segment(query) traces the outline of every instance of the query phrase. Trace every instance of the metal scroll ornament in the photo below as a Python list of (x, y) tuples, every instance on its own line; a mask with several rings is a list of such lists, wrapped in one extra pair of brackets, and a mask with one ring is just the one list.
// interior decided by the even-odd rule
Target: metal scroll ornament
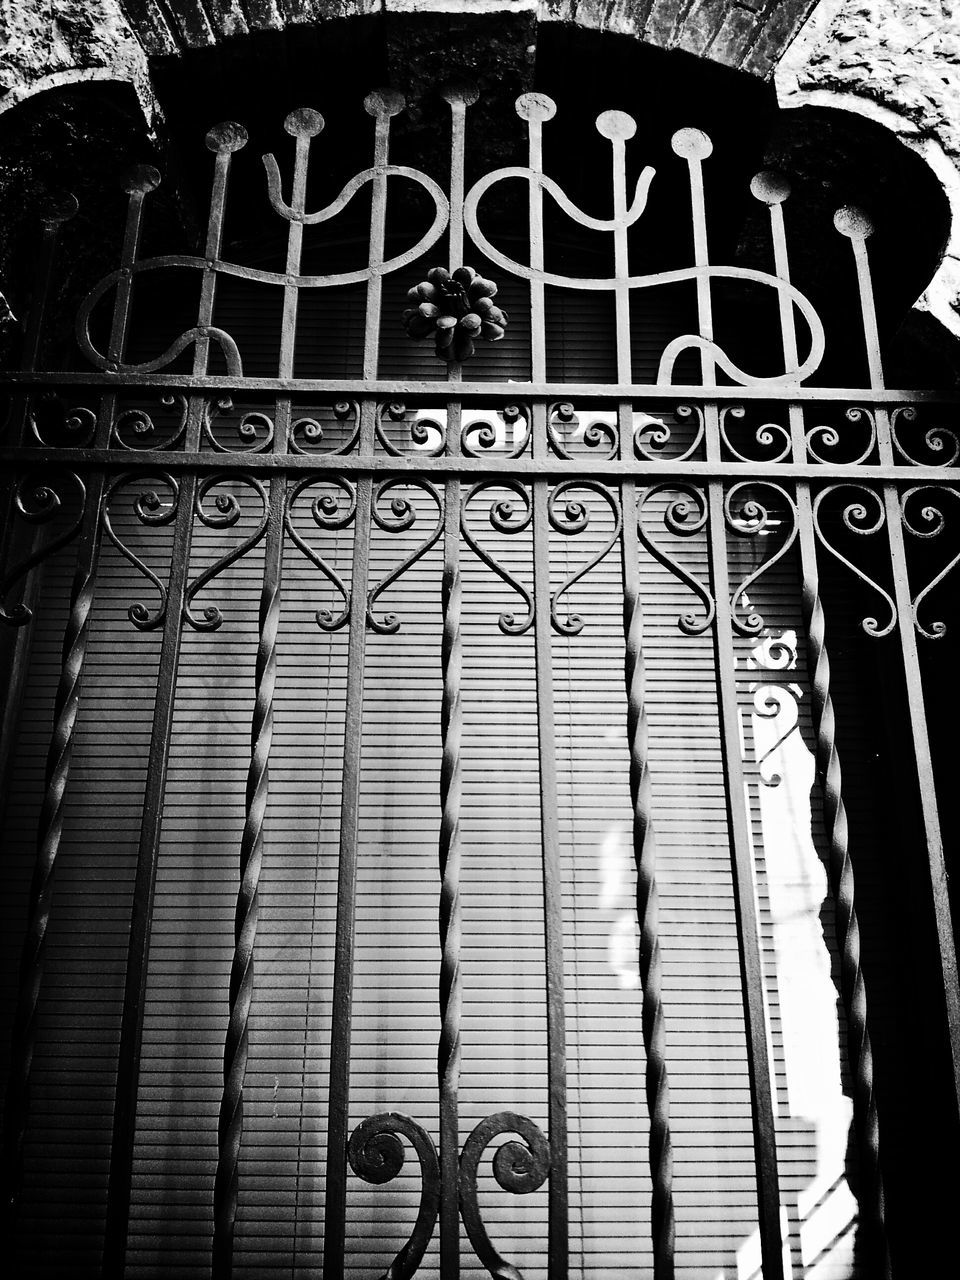
[(472, 267), (462, 266), (450, 272), (440, 266), (430, 269), (426, 279), (409, 290), (407, 296), (413, 305), (403, 311), (403, 324), (410, 338), (420, 339), (434, 333), (436, 355), (444, 361), (460, 363), (474, 355), (474, 339), (496, 342), (504, 337), (508, 316), (492, 302), (499, 289), (495, 283), (481, 276)]

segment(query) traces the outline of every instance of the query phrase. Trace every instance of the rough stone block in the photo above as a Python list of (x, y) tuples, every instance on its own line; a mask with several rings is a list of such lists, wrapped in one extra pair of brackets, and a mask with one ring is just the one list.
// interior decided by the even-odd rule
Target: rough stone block
[[(722, 22), (728, 6), (720, 0), (694, 0), (694, 4), (690, 9), (677, 36), (677, 44), (681, 49), (700, 56), (708, 49)], [(752, 23), (753, 19), (747, 14), (747, 21)], [(711, 49), (711, 58), (716, 59)]]

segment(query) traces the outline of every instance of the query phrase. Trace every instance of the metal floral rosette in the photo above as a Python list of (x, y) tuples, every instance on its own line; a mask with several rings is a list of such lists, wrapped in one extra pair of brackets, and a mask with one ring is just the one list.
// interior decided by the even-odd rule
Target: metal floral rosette
[(474, 355), (476, 339), (495, 343), (503, 338), (508, 320), (507, 314), (492, 302), (498, 290), (494, 282), (483, 277), (471, 267), (462, 266), (451, 272), (441, 267), (430, 269), (426, 279), (409, 290), (407, 296), (413, 305), (403, 311), (403, 324), (410, 338), (420, 339), (434, 333), (436, 355), (444, 361), (460, 363)]

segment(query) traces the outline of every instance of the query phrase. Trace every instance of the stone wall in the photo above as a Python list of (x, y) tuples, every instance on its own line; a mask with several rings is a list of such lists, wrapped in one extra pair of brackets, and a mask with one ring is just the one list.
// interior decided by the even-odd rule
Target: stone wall
[(64, 85), (101, 79), (114, 79), (132, 84), (150, 111), (149, 75), (146, 52), (131, 26), (119, 0), (0, 0), (0, 112), (6, 111), (34, 93)]
[(784, 107), (810, 105), (829, 106), (867, 116), (888, 128), (907, 146), (918, 153), (935, 172), (951, 204), (953, 230), (942, 265), (917, 306), (935, 316), (954, 335), (960, 337), (960, 73), (960, 12), (954, 0), (822, 0), (781, 61), (775, 75), (779, 101)]

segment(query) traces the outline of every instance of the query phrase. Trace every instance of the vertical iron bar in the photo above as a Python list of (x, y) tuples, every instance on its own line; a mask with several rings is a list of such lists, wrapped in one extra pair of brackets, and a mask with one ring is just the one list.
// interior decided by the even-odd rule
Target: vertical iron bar
[[(438, 847), (440, 876), (439, 927), (441, 954), (439, 989), (441, 1028), (438, 1051), (440, 1167), (441, 1176), (439, 1219), (441, 1280), (458, 1280), (460, 1273), (459, 1175), (459, 1084), (461, 1059), (462, 988), (461, 967), (462, 914), (460, 898), (461, 850), (460, 817), (462, 794), (461, 744), (462, 740), (462, 587), (460, 564), (461, 485), (459, 477), (450, 476), (444, 486), (444, 556), (442, 586), (442, 680), (441, 733), (442, 749), (440, 783), (441, 818)], [(472, 85), (447, 85), (442, 94), (451, 106), (451, 162), (448, 252), (450, 273), (463, 264), (463, 216), (466, 107), (478, 97)], [(447, 455), (461, 456), (461, 402), (449, 401), (447, 407)], [(456, 382), (462, 379), (462, 367), (456, 363), (448, 363), (448, 380)]]
[[(323, 1273), (325, 1280), (343, 1280), (346, 1198), (346, 1168), (355, 933), (356, 882), (359, 829), (359, 805), (367, 593), (368, 589), (372, 495), (372, 475), (358, 477), (351, 587), (341, 811), (329, 1091)], [(373, 425), (377, 410), (376, 401), (364, 400), (362, 407), (360, 450), (369, 456), (373, 449)]]
[[(25, 372), (36, 370), (39, 355), (45, 317), (53, 279), (53, 269), (61, 226), (78, 212), (78, 201), (69, 193), (58, 199), (50, 199), (40, 212), (42, 231), (33, 286), (25, 321), (21, 368)], [(19, 398), (11, 415), (12, 440), (19, 445), (27, 445), (26, 430), (31, 396), (26, 394)]]
[[(716, 602), (715, 641), (726, 805), (731, 845), (752, 1109), (761, 1248), (764, 1280), (784, 1280), (779, 1183), (773, 1092), (755, 880), (745, 789), (731, 615), (722, 481), (708, 482), (709, 554), (712, 586)], [(705, 405), (707, 456), (712, 461), (719, 457), (718, 413), (716, 403)]]
[[(960, 986), (946, 867), (916, 639), (914, 613), (907, 566), (900, 499), (895, 482), (882, 485), (891, 559), (891, 566), (901, 642), (910, 729), (927, 856), (951, 1050), (954, 1093), (960, 1113)], [(873, 229), (869, 219), (857, 209), (844, 208), (834, 217), (837, 229), (850, 238), (855, 257), (867, 357), (872, 389), (883, 390), (884, 381), (870, 267), (866, 241)], [(879, 459), (882, 466), (893, 466), (895, 461), (890, 413), (883, 405), (875, 408)]]
[[(762, 1260), (764, 1280), (783, 1280), (783, 1256), (780, 1221), (780, 1203), (773, 1093), (755, 881), (742, 756), (726, 546), (723, 489), (720, 481), (708, 482), (709, 544), (711, 580), (716, 602), (715, 639), (726, 803), (730, 835), (750, 1080)], [(715, 403), (705, 406), (707, 456), (712, 460), (719, 456), (718, 410)]]
[[(709, 563), (716, 608), (714, 633), (726, 805), (731, 848), (752, 1110), (763, 1280), (784, 1280), (784, 1267), (773, 1087), (753, 857), (743, 763), (726, 542), (723, 481), (711, 480), (707, 485)], [(712, 144), (700, 130), (684, 129), (674, 136), (673, 149), (686, 159), (689, 167), (700, 335), (709, 344), (714, 340), (702, 163), (712, 152)], [(704, 404), (706, 458), (713, 463), (722, 460), (718, 403)], [(709, 347), (701, 347), (701, 372), (704, 387), (715, 386), (715, 363)]]
[[(25, 373), (36, 369), (52, 278), (60, 227), (78, 211), (76, 198), (68, 194), (57, 200), (51, 200), (40, 214), (42, 233), (37, 256), (37, 264), (25, 322), (21, 368)], [(19, 626), (13, 637), (8, 679), (0, 715), (0, 821), (4, 810), (13, 742), (23, 695), (23, 677), (29, 658), (29, 629)], [(12, 470), (6, 473), (0, 485), (3, 524), (0, 528), (0, 567), (7, 565), (13, 552), (16, 523), (14, 503), (18, 477)], [(29, 393), (13, 397), (8, 422), (10, 435), (8, 443), (19, 446), (28, 445), (27, 428), (31, 399)], [(24, 603), (31, 607), (26, 597), (37, 593), (37, 578), (31, 573), (24, 585)]]
[[(182, 478), (174, 524), (167, 601), (164, 619), (134, 888), (119, 1049), (102, 1273), (105, 1280), (123, 1280), (129, 1220), (148, 956), (162, 824), (162, 818), (189, 567), (197, 476), (196, 471), (187, 471)], [(209, 338), (205, 331), (212, 323), (216, 289), (216, 265), (220, 252), (231, 154), (246, 144), (246, 132), (239, 126), (228, 122), (207, 132), (206, 146), (216, 153), (205, 248), (208, 265), (203, 273), (193, 371), (197, 376), (207, 373)], [(199, 456), (202, 421), (207, 402), (203, 395), (189, 398), (184, 451)]]
[[(636, 907), (639, 932), (639, 966), (642, 989), (642, 1028), (646, 1061), (645, 1074), (646, 1099), (650, 1124), (649, 1157), (652, 1181), (651, 1223), (655, 1280), (672, 1280), (674, 1271), (675, 1222), (672, 1185), (673, 1166), (669, 1114), (669, 1082), (666, 1061), (666, 1035), (663, 1011), (655, 832), (652, 821), (652, 787), (649, 763), (649, 737), (645, 693), (645, 670), (637, 524), (637, 491), (635, 481), (624, 481), (621, 487), (623, 508), (623, 558), (625, 673), (634, 855), (637, 875)], [(632, 425), (632, 414), (621, 413), (621, 434)]]
[[(347, 1159), (357, 863), (366, 623), (372, 501), (372, 475), (358, 477), (352, 569), (339, 856), (328, 1117), (328, 1138), (324, 1221), (324, 1277), (328, 1280), (341, 1280), (344, 1268)], [(374, 174), (372, 185), (363, 367), (363, 378), (375, 379), (378, 367), (382, 275), (385, 235), (390, 119), (404, 108), (403, 97), (388, 89), (367, 94), (363, 107), (375, 119)], [(359, 447), (361, 457), (373, 457), (377, 401), (367, 399), (362, 402)]]
[(363, 379), (376, 379), (378, 366), (384, 251), (386, 226), (387, 185), (388, 179), (385, 170), (389, 157), (390, 119), (404, 109), (405, 102), (402, 96), (394, 91), (386, 89), (369, 93), (364, 101), (365, 110), (376, 120), (375, 133), (369, 247), (363, 367)]
[[(548, 1125), (551, 1159), (548, 1198), (548, 1269), (551, 1280), (566, 1280), (569, 1254), (566, 1053), (562, 898), (557, 801), (556, 741), (551, 643), (551, 599), (549, 569), (549, 482), (545, 477), (533, 479), (534, 619), (545, 937), (548, 1073)], [(529, 149), (528, 167), (535, 173), (542, 172), (541, 124), (555, 114), (554, 103), (543, 95), (526, 93), (518, 102), (518, 110), (528, 123)], [(532, 381), (546, 381), (545, 292), (542, 281), (530, 279)], [(544, 269), (542, 189), (537, 181), (529, 183), (529, 225), (530, 265), (536, 272)], [(531, 408), (532, 455), (535, 461), (547, 460), (547, 406), (540, 401)]]
[[(563, 927), (556, 754), (556, 739), (551, 642), (551, 599), (549, 569), (549, 480), (539, 477), (533, 480), (534, 602), (534, 635), (536, 675), (546, 975), (548, 1075), (548, 1119), (550, 1150), (548, 1270), (551, 1280), (566, 1280), (568, 1265), (568, 1172)], [(534, 458), (546, 458), (546, 405), (534, 405), (532, 420)]]
[[(213, 1280), (228, 1280), (232, 1273), (234, 1236), (239, 1194), (239, 1155), (243, 1125), (243, 1087), (248, 1054), (248, 1028), (255, 976), (254, 951), (258, 919), (258, 892), (263, 853), (263, 834), (269, 786), (269, 758), (272, 741), (282, 567), (286, 475), (274, 473), (269, 482), (268, 510), (251, 735), (251, 755), (248, 768), (245, 821), (239, 857), (239, 884), (235, 923), (235, 947), (230, 979), (229, 1019), (224, 1048), (223, 1087), (218, 1126), (218, 1163), (214, 1191)], [(310, 138), (320, 132), (324, 120), (307, 108), (290, 113), (284, 127), (297, 140), (291, 206), (296, 214), (304, 213)], [(279, 364), (279, 377), (292, 378), (299, 292), (297, 284), (288, 282), (284, 288)], [(289, 277), (299, 275), (304, 223), (295, 217), (289, 222), (286, 273)], [(279, 396), (276, 409), (274, 451), (286, 452), (292, 398)]]
[[(836, 905), (836, 936), (841, 955), (841, 993), (849, 1037), (848, 1056), (852, 1065), (854, 1120), (861, 1170), (860, 1217), (874, 1274), (888, 1280), (892, 1272), (885, 1227), (884, 1190), (879, 1157), (879, 1128), (874, 1083), (872, 1046), (867, 1021), (867, 998), (861, 967), (859, 922), (856, 913), (854, 872), (849, 854), (848, 824), (842, 792), (842, 772), (836, 744), (836, 718), (830, 689), (831, 671), (825, 640), (825, 616), (821, 598), (810, 481), (798, 481), (795, 485), (802, 580), (802, 611), (807, 643), (818, 778), (822, 789), (828, 841), (831, 891)], [(789, 184), (777, 174), (764, 173), (754, 178), (753, 194), (769, 206), (776, 275), (787, 284), (791, 280), (782, 204), (790, 194)], [(796, 328), (792, 302), (783, 290), (778, 293), (785, 369), (798, 367)], [(793, 460), (800, 465), (808, 461), (803, 406), (793, 402), (788, 411)]]
[[(45, 960), (46, 937), (53, 901), (55, 875), (62, 836), (65, 794), (68, 783), (100, 549), (105, 477), (101, 471), (88, 477), (53, 717), (53, 730), (47, 756), (43, 798), (38, 824), (37, 853), (30, 893), (27, 928), (21, 957), (20, 984), (11, 1045), (11, 1071), (5, 1106), (3, 1211), (12, 1219), (21, 1190), (23, 1149), (29, 1105), (30, 1072), (36, 1043), (38, 1007)], [(135, 261), (140, 237), (143, 198), (160, 181), (156, 170), (142, 166), (132, 171), (124, 186), (129, 195), (120, 264), (125, 273), (115, 298), (108, 352), (111, 359), (122, 360), (127, 338), (130, 310), (129, 271)], [(34, 368), (39, 350), (43, 315), (50, 285), (56, 227), (77, 210), (73, 196), (64, 205), (63, 215), (46, 223), (37, 299), (27, 328), (24, 367)], [(108, 393), (102, 396), (94, 443), (101, 450), (109, 447), (116, 395)], [(21, 426), (25, 424), (28, 405), (25, 399)]]
[[(623, 564), (625, 667), (634, 856), (637, 874), (636, 904), (639, 933), (639, 967), (642, 991), (642, 1029), (645, 1058), (645, 1090), (650, 1127), (649, 1158), (652, 1183), (651, 1226), (655, 1280), (672, 1280), (674, 1275), (675, 1227), (672, 1147), (669, 1118), (669, 1082), (666, 1061), (666, 1032), (663, 1011), (655, 832), (651, 821), (652, 787), (648, 760), (649, 738), (645, 696), (645, 663), (643, 649), (643, 615), (640, 588), (636, 482), (629, 480), (620, 485), (623, 514)], [(625, 142), (635, 134), (636, 123), (623, 112), (605, 112), (597, 123), (612, 143), (615, 275), (620, 282), (629, 276)], [(630, 288), (621, 282), (615, 293), (617, 376), (621, 385), (632, 381)], [(633, 427), (632, 402), (620, 402), (617, 415), (622, 459), (632, 457)]]
[(251, 755), (247, 776), (245, 821), (240, 850), (240, 879), (235, 918), (235, 947), (230, 980), (230, 1011), (224, 1051), (223, 1087), (218, 1128), (218, 1162), (214, 1193), (213, 1280), (228, 1280), (232, 1273), (234, 1232), (238, 1205), (239, 1179), (238, 1170), (243, 1121), (243, 1086), (248, 1054), (248, 1025), (254, 985), (254, 951), (258, 918), (258, 891), (263, 853), (265, 815), (269, 785), (269, 758), (273, 729), (273, 710), (276, 675), (286, 481), (283, 475), (271, 477), (263, 582), (260, 603), (255, 698), (251, 731)]

